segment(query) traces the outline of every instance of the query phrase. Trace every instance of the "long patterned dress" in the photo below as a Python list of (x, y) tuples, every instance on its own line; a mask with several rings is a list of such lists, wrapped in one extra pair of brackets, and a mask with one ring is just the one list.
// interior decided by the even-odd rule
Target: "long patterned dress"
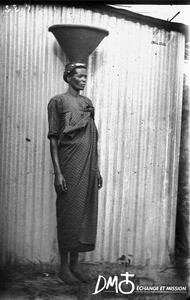
[(56, 206), (57, 218), (57, 228), (59, 251), (84, 252), (94, 250), (96, 237), (97, 225), (98, 199), (98, 184), (97, 173), (98, 169), (97, 162), (97, 142), (98, 136), (96, 126), (94, 120), (94, 108), (91, 101), (87, 98), (83, 96), (73, 97), (69, 92), (55, 96), (51, 99), (48, 105), (48, 115), (49, 127), (48, 138), (54, 137), (58, 137), (58, 153), (60, 165), (62, 173), (65, 178), (67, 186), (67, 192), (59, 194), (57, 194)]

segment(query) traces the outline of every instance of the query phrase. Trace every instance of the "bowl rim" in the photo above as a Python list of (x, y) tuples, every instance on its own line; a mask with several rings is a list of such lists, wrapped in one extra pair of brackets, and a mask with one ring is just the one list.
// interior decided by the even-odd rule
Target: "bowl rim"
[(103, 32), (107, 35), (109, 34), (109, 31), (103, 28), (92, 26), (80, 24), (57, 24), (53, 25), (48, 28), (50, 32), (51, 31), (55, 29), (64, 28), (68, 28), (72, 29), (70, 28), (77, 29), (75, 28), (82, 29), (97, 30)]

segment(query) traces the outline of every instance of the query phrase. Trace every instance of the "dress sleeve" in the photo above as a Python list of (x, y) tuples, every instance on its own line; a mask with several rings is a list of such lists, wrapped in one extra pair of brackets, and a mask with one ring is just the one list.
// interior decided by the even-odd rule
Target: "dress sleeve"
[(58, 103), (55, 99), (52, 98), (49, 103), (47, 108), (48, 110), (48, 121), (49, 125), (48, 138), (49, 139), (52, 137), (57, 137), (59, 140), (60, 130), (60, 114), (59, 110)]
[(87, 102), (90, 106), (94, 107), (92, 101), (88, 98), (85, 96), (83, 96)]

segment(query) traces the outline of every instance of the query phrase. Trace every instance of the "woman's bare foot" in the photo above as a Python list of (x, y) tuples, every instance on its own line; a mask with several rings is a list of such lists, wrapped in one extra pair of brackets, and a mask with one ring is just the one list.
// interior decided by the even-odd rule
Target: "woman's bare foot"
[(79, 279), (81, 282), (86, 283), (91, 283), (92, 281), (90, 277), (86, 275), (85, 275), (84, 271), (80, 268), (79, 264), (74, 265), (76, 266), (70, 268), (72, 273), (73, 273), (75, 277)]
[(80, 282), (74, 275), (70, 270), (69, 268), (60, 268), (59, 277), (60, 280), (61, 278), (61, 281), (69, 285), (73, 285), (81, 283)]
[(79, 256), (78, 252), (71, 252), (70, 255), (70, 268), (71, 272), (75, 275), (73, 276), (77, 277), (81, 282), (86, 283), (90, 283), (92, 281), (88, 276), (84, 274), (84, 272), (81, 268), (78, 262), (78, 256)]

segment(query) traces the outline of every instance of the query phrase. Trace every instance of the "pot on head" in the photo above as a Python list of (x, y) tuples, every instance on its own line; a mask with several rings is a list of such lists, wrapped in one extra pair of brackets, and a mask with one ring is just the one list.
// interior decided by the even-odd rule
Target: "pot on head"
[(109, 33), (107, 30), (98, 27), (94, 27), (83, 25), (76, 25), (67, 24), (63, 25), (53, 25), (49, 27), (49, 31), (53, 33), (59, 44), (66, 55), (71, 62), (86, 62), (88, 57), (95, 49), (100, 43)]

